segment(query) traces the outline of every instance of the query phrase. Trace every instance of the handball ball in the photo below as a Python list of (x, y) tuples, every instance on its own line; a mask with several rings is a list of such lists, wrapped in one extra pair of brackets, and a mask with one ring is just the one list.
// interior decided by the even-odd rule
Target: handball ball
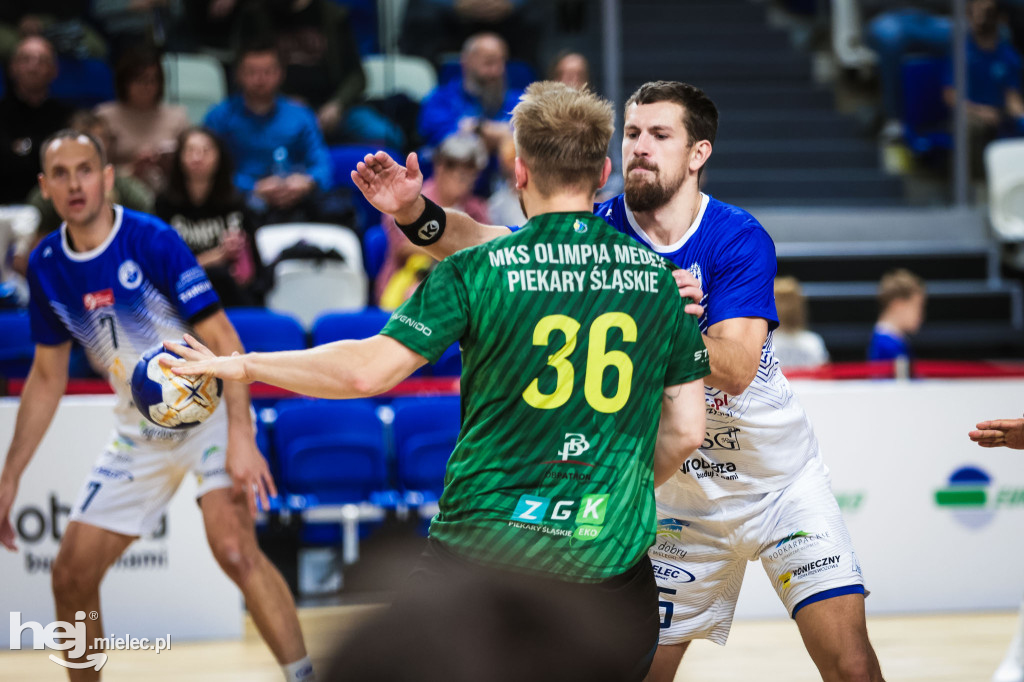
[(149, 350), (141, 356), (133, 372), (131, 384), (133, 399), (138, 410), (151, 422), (161, 427), (171, 429), (184, 429), (194, 427), (206, 420), (213, 414), (220, 402), (223, 384), (219, 378), (203, 375), (174, 375), (171, 369), (160, 364), (159, 359), (165, 356), (178, 359), (179, 356), (160, 345)]

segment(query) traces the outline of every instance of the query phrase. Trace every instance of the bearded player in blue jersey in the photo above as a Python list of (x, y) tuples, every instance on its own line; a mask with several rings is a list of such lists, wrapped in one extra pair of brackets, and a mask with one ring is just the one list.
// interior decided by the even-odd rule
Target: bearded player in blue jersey
[[(880, 682), (883, 678), (866, 629), (863, 578), (811, 426), (774, 357), (771, 336), (777, 322), (773, 291), (776, 262), (773, 240), (751, 214), (701, 193), (698, 180), (710, 157), (719, 117), (715, 105), (700, 89), (684, 83), (660, 81), (643, 85), (627, 101), (622, 152), (626, 193), (595, 207), (595, 214), (680, 267), (676, 277), (682, 294), (700, 302), (687, 308), (699, 317), (711, 363), (711, 375), (705, 379), (707, 430), (704, 443), (657, 492), (659, 525), (656, 543), (650, 550), (663, 603), (661, 640), (648, 680), (670, 682), (691, 640), (701, 638), (725, 644), (747, 561), (760, 560), (782, 602), (797, 624), (809, 654), (826, 682)], [(422, 179), (414, 154), (403, 167), (381, 152), (359, 164), (352, 177), (372, 204), (394, 217), (412, 241), (439, 259), (462, 248), (508, 235), (510, 227), (480, 225), (457, 211), (430, 211), (418, 192)]]
[[(75, 622), (75, 612), (100, 612), (99, 586), (107, 570), (136, 538), (156, 531), (167, 504), (189, 469), (199, 478), (197, 496), (211, 550), (221, 567), (240, 588), (255, 623), (280, 664), (288, 682), (314, 679), (291, 596), (282, 577), (257, 547), (252, 518), (259, 498), (266, 508), (268, 493), (277, 495), (265, 461), (255, 446), (248, 391), (241, 383), (224, 386), (224, 406), (198, 427), (179, 432), (149, 424), (131, 404), (130, 376), (141, 353), (165, 340), (191, 331), (224, 354), (244, 350), (204, 272), (176, 231), (157, 219), (106, 202), (115, 175), (98, 140), (88, 135), (66, 129), (52, 136), (41, 148), (41, 190), (65, 221), (61, 228), (43, 239), (30, 258), (28, 277), (31, 295), (30, 316), (35, 355), (21, 398), (14, 434), (0, 476), (0, 545), (16, 550), (10, 515), (20, 478), (50, 424), (67, 383), (69, 354), (73, 338), (84, 346), (94, 368), (106, 374), (118, 397), (112, 439), (93, 467), (72, 510), (51, 575), (58, 621)], [(99, 679), (99, 669), (68, 666), (73, 681)], [(104, 636), (101, 618), (85, 620), (87, 642)]]

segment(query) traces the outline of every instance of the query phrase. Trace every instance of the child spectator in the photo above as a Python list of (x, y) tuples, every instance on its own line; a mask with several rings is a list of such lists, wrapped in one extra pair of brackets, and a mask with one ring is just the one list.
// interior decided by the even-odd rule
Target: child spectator
[(816, 367), (829, 362), (829, 355), (821, 336), (807, 329), (807, 303), (798, 280), (793, 277), (777, 277), (774, 284), (776, 307), (779, 319), (779, 326), (773, 333), (773, 345), (775, 356), (783, 367)]
[(923, 280), (906, 269), (899, 269), (883, 275), (879, 285), (878, 296), (880, 312), (868, 349), (868, 359), (872, 361), (881, 360), (893, 360), (899, 358), (912, 359), (913, 354), (907, 337), (914, 334), (920, 329), (925, 317), (926, 290)]

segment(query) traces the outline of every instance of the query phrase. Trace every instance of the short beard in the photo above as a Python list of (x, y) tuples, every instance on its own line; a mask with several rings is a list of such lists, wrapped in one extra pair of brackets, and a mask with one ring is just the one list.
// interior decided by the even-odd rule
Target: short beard
[(675, 196), (682, 184), (684, 178), (681, 176), (673, 186), (664, 185), (656, 181), (650, 182), (635, 180), (627, 176), (625, 183), (624, 192), (627, 206), (634, 212), (646, 212), (663, 208)]

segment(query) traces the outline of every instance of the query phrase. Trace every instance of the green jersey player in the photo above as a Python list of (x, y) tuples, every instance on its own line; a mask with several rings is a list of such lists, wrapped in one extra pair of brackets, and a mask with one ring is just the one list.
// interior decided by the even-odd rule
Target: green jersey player
[[(216, 358), (207, 349), (168, 345), (190, 361), (175, 368), (176, 373), (212, 373), (225, 379), (264, 382), (320, 397), (347, 398), (382, 393), (459, 340), (463, 354), (462, 429), (447, 469), (440, 510), (431, 525), (429, 546), (409, 584), (424, 591), (474, 572), (531, 576), (539, 590), (568, 589), (598, 601), (619, 600), (614, 617), (609, 613), (607, 634), (634, 643), (628, 679), (642, 679), (658, 639), (657, 594), (647, 553), (656, 533), (654, 487), (670, 477), (704, 438), (703, 378), (710, 370), (695, 317), (686, 314), (667, 261), (644, 250), (592, 213), (592, 197), (611, 171), (606, 152), (613, 127), (611, 104), (591, 94), (548, 82), (531, 86), (514, 110), (517, 184), (530, 220), (522, 231), (454, 255), (442, 262), (375, 338), (341, 342), (304, 351)], [(417, 224), (403, 228), (429, 236), (445, 213), (430, 202)]]

